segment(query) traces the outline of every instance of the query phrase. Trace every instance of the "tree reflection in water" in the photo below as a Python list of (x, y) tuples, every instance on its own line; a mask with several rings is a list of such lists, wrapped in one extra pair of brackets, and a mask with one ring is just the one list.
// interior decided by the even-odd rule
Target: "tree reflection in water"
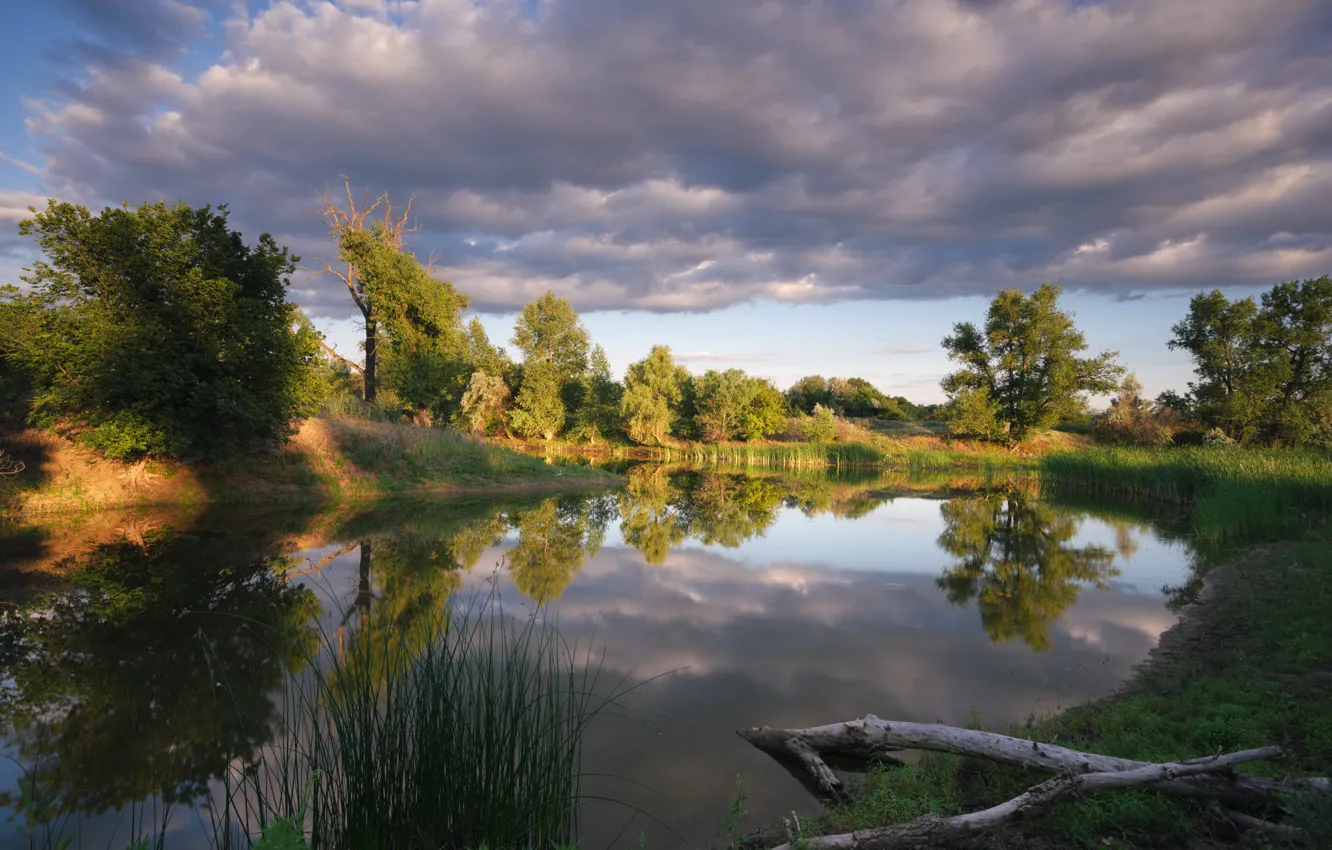
[[(37, 775), (42, 799), (58, 801), (54, 814), (109, 811), (156, 794), (167, 803), (191, 803), (205, 794), (209, 780), (220, 776), (234, 760), (247, 758), (266, 742), (277, 713), (272, 696), (287, 674), (307, 661), (318, 642), (314, 594), (281, 578), (288, 561), (282, 557), (227, 561), (155, 535), (146, 540), (103, 545), (64, 568), (71, 570), (74, 591), (41, 595), (0, 615), (0, 666), (8, 680), (0, 691), (0, 721), (9, 728), (6, 738), (21, 766)], [(0, 804), (22, 806), (10, 793)]]
[[(960, 560), (942, 574), (937, 583), (953, 604), (962, 605), (976, 598), (985, 630), (994, 641), (1006, 642), (1019, 637), (1037, 652), (1051, 649), (1048, 627), (1075, 602), (1083, 585), (1105, 588), (1118, 571), (1113, 565), (1115, 552), (1099, 546), (1077, 546), (1072, 543), (1079, 527), (1079, 519), (1016, 491), (953, 499), (940, 506), (946, 528), (937, 540), (941, 548)], [(1120, 549), (1131, 555), (1129, 541), (1120, 541)]]

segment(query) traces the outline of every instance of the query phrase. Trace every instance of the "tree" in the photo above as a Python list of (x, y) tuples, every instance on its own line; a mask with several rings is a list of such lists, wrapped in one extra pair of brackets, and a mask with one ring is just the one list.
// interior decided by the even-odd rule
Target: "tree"
[[(588, 369), (589, 336), (569, 302), (548, 291), (535, 301), (525, 306), (517, 321), (512, 342), (524, 354), (522, 384), (516, 398), (515, 425), (522, 432), (524, 428), (547, 435), (550, 440), (565, 427), (564, 414), (581, 402), (581, 381)], [(550, 419), (558, 408), (560, 419), (551, 430)]]
[(554, 367), (541, 361), (524, 365), (521, 387), (515, 400), (515, 406), (510, 417), (514, 429), (524, 436), (531, 437), (539, 436), (547, 440), (553, 439), (565, 424), (566, 408), (561, 398), (559, 376)]
[(470, 430), (483, 435), (492, 432), (497, 426), (507, 430), (506, 406), (511, 392), (502, 378), (479, 370), (472, 374), (468, 388), (461, 400), (460, 410)]
[(757, 382), (740, 369), (729, 369), (721, 373), (711, 369), (695, 380), (696, 402), (695, 422), (703, 439), (710, 441), (723, 441), (732, 439), (740, 433), (744, 414), (753, 402), (758, 390)]
[(1262, 296), (1261, 307), (1250, 298), (1231, 302), (1218, 289), (1192, 298), (1188, 315), (1174, 327), (1169, 347), (1188, 351), (1193, 358), (1197, 380), (1190, 383), (1187, 405), (1204, 426), (1222, 429), (1230, 439), (1278, 444), (1300, 444), (1328, 439), (1332, 432), (1332, 278), (1324, 278), (1278, 284)]
[(684, 399), (685, 385), (689, 378), (687, 370), (675, 364), (668, 346), (654, 346), (644, 360), (631, 364), (626, 373), (624, 393), (621, 402), (621, 413), (628, 436), (635, 442), (646, 445), (661, 444), (670, 433), (680, 415), (680, 407)]
[(1178, 415), (1167, 407), (1154, 408), (1141, 397), (1142, 387), (1133, 374), (1128, 374), (1121, 383), (1119, 393), (1097, 423), (1097, 432), (1114, 440), (1149, 446), (1169, 444), (1178, 425)]
[(516, 323), (513, 344), (524, 354), (524, 364), (543, 363), (551, 367), (562, 386), (579, 378), (587, 371), (590, 342), (590, 337), (569, 302), (548, 291), (535, 301), (525, 306)]
[(211, 455), (287, 436), (293, 419), (313, 412), (320, 401), (311, 371), (319, 346), (317, 334), (284, 295), (296, 259), (264, 233), (252, 249), (228, 225), (227, 209), (157, 203), (106, 209), (94, 217), (85, 207), (54, 201), (20, 225), (20, 234), (34, 236), (45, 256), (22, 277), (31, 289), (25, 295), (12, 286), (0, 290), (0, 318), (12, 332), (0, 347), (7, 370), (19, 371), (32, 394), (30, 420), (37, 425), (67, 427), (108, 457), (123, 458), (145, 455)]
[[(1114, 363), (1115, 352), (1105, 352), (1091, 359), (1076, 356), (1087, 348), (1084, 337), (1073, 324), (1072, 315), (1057, 308), (1061, 288), (1044, 283), (1027, 299), (1019, 290), (1004, 290), (992, 301), (983, 333), (970, 322), (955, 324), (953, 334), (942, 341), (951, 358), (963, 364), (962, 369), (947, 376), (941, 384), (951, 401), (965, 406), (969, 427), (976, 431), (1005, 432), (1010, 442), (1022, 442), (1035, 430), (1047, 429), (1085, 404), (1085, 393), (1113, 391), (1123, 369)], [(994, 428), (984, 428), (974, 419), (992, 405), (995, 412)]]
[(1250, 427), (1258, 412), (1244, 392), (1248, 378), (1252, 375), (1257, 354), (1256, 326), (1257, 306), (1251, 297), (1232, 302), (1219, 290), (1200, 294), (1191, 299), (1188, 315), (1171, 329), (1174, 335), (1167, 344), (1169, 348), (1187, 350), (1192, 356), (1198, 381), (1190, 383), (1189, 405), (1202, 422), (1224, 429), (1231, 437), (1240, 437)]
[(754, 392), (750, 402), (742, 414), (739, 429), (740, 436), (747, 440), (763, 439), (778, 433), (786, 427), (787, 407), (785, 398), (770, 381), (757, 378), (751, 378), (755, 385)]
[(609, 436), (616, 428), (623, 389), (613, 378), (608, 360), (602, 346), (594, 346), (589, 362), (589, 367), (582, 379), (578, 405), (573, 414), (574, 423), (573, 434), (592, 443)]
[(813, 414), (807, 417), (803, 417), (798, 424), (798, 431), (800, 438), (810, 443), (822, 444), (832, 442), (836, 437), (837, 430), (835, 417), (832, 409), (821, 405), (815, 405)]
[[(348, 176), (342, 175), (348, 204), (345, 210), (339, 207), (326, 189), (320, 196), (323, 216), (338, 247), (340, 268), (321, 260), (325, 270), (343, 282), (363, 318), (364, 332), (364, 364), (361, 368), (364, 382), (364, 399), (368, 404), (376, 401), (378, 386), (378, 344), (380, 337), (380, 307), (377, 296), (383, 293), (367, 286), (368, 281), (362, 276), (356, 262), (356, 251), (347, 254), (346, 247), (350, 240), (363, 249), (366, 237), (382, 242), (391, 253), (402, 251), (412, 204), (411, 197), (400, 214), (396, 214), (387, 193), (380, 194), (372, 203), (366, 190), (359, 205), (353, 195)], [(371, 216), (382, 207), (382, 220), (372, 220)]]
[(833, 407), (833, 399), (828, 380), (819, 375), (812, 375), (800, 379), (786, 391), (786, 398), (794, 412), (808, 414), (812, 413), (816, 404), (820, 404), (826, 407)]

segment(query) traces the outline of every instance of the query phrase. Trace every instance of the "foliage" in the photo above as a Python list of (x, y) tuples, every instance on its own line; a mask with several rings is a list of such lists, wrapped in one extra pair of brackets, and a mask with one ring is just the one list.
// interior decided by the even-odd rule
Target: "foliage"
[(593, 444), (612, 435), (617, 428), (623, 388), (613, 379), (607, 357), (601, 346), (596, 345), (589, 360), (589, 368), (581, 380), (579, 405), (574, 409), (572, 435)]
[(449, 283), (435, 278), (411, 253), (395, 243), (378, 224), (366, 229), (341, 234), (339, 258), (357, 269), (362, 296), (369, 305), (378, 328), (379, 381), (414, 410), (425, 411), (443, 420), (453, 413), (472, 370), (468, 336), (462, 325), (461, 314), (470, 300)]
[(759, 439), (781, 431), (785, 424), (785, 399), (768, 381), (747, 375), (743, 370), (730, 369), (723, 372), (710, 370), (694, 380), (695, 410), (694, 419), (698, 433), (703, 439), (711, 441), (724, 441), (740, 438), (748, 440)]
[(1118, 395), (1096, 423), (1096, 430), (1099, 435), (1112, 441), (1145, 446), (1165, 445), (1171, 443), (1175, 433), (1183, 428), (1182, 418), (1171, 406), (1151, 405), (1141, 398), (1142, 386), (1130, 373), (1121, 383)]
[(689, 378), (687, 370), (675, 364), (668, 346), (654, 346), (646, 358), (629, 366), (625, 378), (621, 409), (625, 431), (632, 441), (645, 445), (662, 444), (675, 426), (680, 416), (686, 384)]
[(157, 455), (214, 455), (287, 436), (292, 419), (314, 412), (321, 398), (311, 370), (319, 349), (317, 335), (285, 298), (286, 279), (297, 260), (265, 233), (252, 249), (227, 224), (227, 210), (158, 204), (106, 209), (95, 217), (81, 206), (54, 201), (19, 226), (22, 234), (34, 236), (44, 254), (23, 279), (31, 288), (26, 295), (11, 286), (0, 291), (0, 324), (13, 329), (0, 348), (6, 369), (23, 373), (33, 392), (30, 420), (45, 427), (70, 426), (88, 443), (113, 459)]
[(952, 395), (942, 414), (945, 423), (954, 435), (989, 440), (1000, 440), (1007, 432), (1007, 423), (1003, 421), (1000, 406), (987, 387), (960, 387)]
[[(1113, 362), (1114, 352), (1105, 352), (1091, 359), (1076, 356), (1087, 348), (1084, 337), (1074, 326), (1071, 315), (1057, 308), (1061, 288), (1044, 283), (1028, 299), (1018, 290), (1003, 290), (991, 303), (983, 332), (970, 322), (955, 324), (953, 334), (942, 341), (951, 358), (963, 364), (963, 368), (947, 376), (941, 384), (951, 401), (966, 411), (953, 411), (952, 420), (964, 422), (972, 433), (1006, 434), (1010, 442), (1023, 442), (1033, 431), (1047, 429), (1085, 405), (1084, 393), (1113, 391), (1123, 370)], [(997, 410), (989, 428), (982, 417), (992, 403)]]
[(493, 433), (497, 427), (507, 430), (507, 404), (510, 392), (503, 378), (478, 370), (472, 374), (468, 389), (463, 395), (460, 406), (461, 413), (470, 429), (473, 433), (486, 434)]
[(523, 353), (525, 365), (542, 363), (551, 368), (561, 387), (580, 378), (588, 368), (590, 338), (570, 303), (549, 290), (536, 300), (525, 306), (516, 323), (513, 344)]
[(788, 411), (785, 398), (769, 380), (752, 378), (755, 393), (741, 415), (738, 435), (747, 440), (763, 439), (782, 432), (785, 427)]
[(831, 443), (835, 438), (837, 433), (836, 421), (832, 409), (816, 403), (812, 415), (803, 417), (799, 420), (797, 428), (800, 438), (810, 443), (819, 444)]
[(524, 595), (540, 605), (557, 598), (563, 593), (579, 568), (599, 551), (611, 515), (600, 499), (576, 497), (567, 499), (546, 499), (537, 508), (519, 513), (516, 520), (519, 540), (507, 556), (509, 570), (515, 585)]
[(831, 408), (838, 414), (847, 417), (874, 417), (897, 420), (913, 417), (917, 412), (916, 407), (903, 398), (891, 398), (883, 394), (868, 381), (860, 377), (827, 379), (819, 375), (811, 375), (800, 379), (786, 391), (786, 398), (792, 409), (798, 413), (811, 414), (816, 404)]
[(539, 360), (524, 364), (522, 381), (510, 419), (512, 425), (519, 434), (529, 437), (541, 437), (550, 441), (562, 430), (565, 421), (566, 408), (561, 396), (560, 377), (555, 367), (546, 362)]
[(1288, 446), (1332, 442), (1332, 279), (1326, 276), (1301, 282), (1279, 283), (1261, 297), (1261, 307), (1250, 298), (1230, 301), (1218, 289), (1192, 298), (1188, 315), (1172, 328), (1174, 335), (1167, 345), (1190, 352), (1198, 379), (1191, 383), (1187, 403), (1196, 417), (1206, 426), (1220, 428), (1236, 441)]

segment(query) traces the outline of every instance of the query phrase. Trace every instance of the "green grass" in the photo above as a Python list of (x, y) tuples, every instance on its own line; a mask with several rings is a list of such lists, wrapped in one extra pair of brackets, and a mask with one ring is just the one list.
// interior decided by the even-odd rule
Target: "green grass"
[[(1326, 528), (1308, 537), (1253, 549), (1216, 574), (1216, 589), (1200, 615), (1187, 627), (1194, 630), (1186, 650), (1155, 659), (1120, 693), (1007, 732), (1083, 750), (1134, 759), (1164, 761), (1274, 744), (1285, 746), (1290, 756), (1281, 763), (1256, 763), (1246, 769), (1271, 775), (1332, 775), (1332, 531)], [(926, 753), (915, 765), (871, 771), (860, 794), (851, 804), (834, 810), (822, 827), (826, 830), (858, 829), (910, 820), (926, 812), (948, 815), (978, 809), (1012, 797), (1047, 777), (974, 760)], [(1229, 837), (1232, 829), (1215, 808), (1145, 789), (1095, 793), (1020, 828), (1014, 840), (1039, 839), (1060, 847), (1179, 847), (1193, 837)], [(1332, 846), (1332, 805), (1294, 800), (1287, 822), (1307, 829), (1312, 847)]]
[(619, 686), (599, 682), (601, 669), (587, 650), (565, 643), (555, 626), (537, 613), (516, 620), (504, 613), (494, 595), (439, 611), (366, 612), (358, 627), (327, 637), (322, 659), (285, 696), (284, 725), (260, 759), (227, 788), (225, 825), (216, 824), (214, 845), (236, 844), (238, 828), (252, 839), (301, 821), (301, 836), (314, 848), (383, 847), (416, 848), (520, 848), (565, 845), (573, 838), (580, 788), (582, 738), (589, 724), (617, 699)]
[(1055, 489), (1069, 489), (1104, 495), (1169, 503), (1188, 509), (1195, 532), (1201, 535), (1244, 539), (1265, 536), (1306, 526), (1312, 517), (1332, 515), (1332, 454), (1329, 450), (1186, 447), (1156, 449), (1109, 447), (1051, 454), (1040, 459), (1041, 480)]
[(340, 422), (335, 429), (338, 448), (360, 470), (378, 475), (382, 486), (388, 489), (402, 489), (412, 485), (445, 484), (497, 484), (570, 478), (591, 480), (610, 479), (605, 473), (587, 467), (551, 465), (544, 460), (470, 438), (452, 429), (425, 427), (401, 424)]

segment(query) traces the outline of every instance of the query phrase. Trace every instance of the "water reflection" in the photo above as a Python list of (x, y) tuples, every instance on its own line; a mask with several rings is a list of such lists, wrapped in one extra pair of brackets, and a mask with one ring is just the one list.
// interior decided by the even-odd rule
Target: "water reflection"
[[(264, 742), (277, 712), (269, 694), (309, 655), (317, 640), (313, 594), (280, 578), (289, 563), (282, 556), (234, 562), (198, 559), (189, 543), (153, 538), (99, 546), (69, 567), (73, 590), (40, 595), (0, 616), (0, 665), (6, 678), (0, 694), (0, 713), (12, 757), (37, 774), (44, 798), (56, 801), (54, 813), (109, 811), (153, 795), (175, 804), (198, 799), (233, 759), (246, 757)], [(11, 808), (22, 805), (11, 793), (2, 802)]]
[[(1099, 545), (1079, 545), (1074, 541), (1080, 525), (1077, 518), (1015, 491), (949, 500), (940, 509), (946, 527), (938, 539), (939, 547), (959, 560), (945, 570), (937, 583), (953, 604), (964, 605), (975, 599), (987, 634), (999, 643), (1019, 638), (1037, 651), (1050, 649), (1049, 625), (1076, 602), (1081, 589), (1088, 584), (1105, 590), (1118, 572), (1114, 565), (1115, 552)], [(1122, 539), (1120, 551), (1130, 551), (1129, 539)], [(1125, 526), (1117, 533), (1132, 536)]]
[[(330, 635), (347, 671), (389, 676), (411, 661), (432, 637), (431, 622), (448, 601), (494, 580), (532, 602), (551, 604), (573, 641), (595, 636), (612, 678), (635, 682), (678, 670), (638, 692), (633, 710), (648, 722), (613, 729), (588, 749), (597, 771), (647, 782), (660, 792), (631, 801), (706, 845), (739, 771), (745, 776), (755, 820), (774, 818), (809, 802), (802, 789), (733, 735), (733, 729), (754, 724), (807, 725), (865, 714), (964, 723), (973, 708), (995, 724), (1104, 693), (1124, 679), (1171, 620), (1157, 588), (1184, 577), (1187, 558), (1145, 523), (1059, 507), (1017, 487), (924, 499), (893, 477), (783, 476), (657, 467), (633, 469), (615, 493), (423, 504), (318, 518), (289, 545), (302, 555), (249, 558), (233, 533), (204, 546), (154, 533), (97, 547), (74, 567), (67, 590), (42, 592), (8, 610), (0, 624), (1, 707), (10, 754), (26, 765), (38, 762), (65, 810), (103, 813), (155, 794), (175, 802), (199, 801), (229, 764), (243, 764), (270, 741), (281, 685)], [(607, 846), (624, 820), (618, 809), (605, 822), (590, 816), (588, 847)], [(653, 847), (678, 846), (675, 834), (641, 821)], [(603, 793), (624, 799), (625, 788), (612, 784)], [(80, 834), (106, 844), (85, 824)]]

